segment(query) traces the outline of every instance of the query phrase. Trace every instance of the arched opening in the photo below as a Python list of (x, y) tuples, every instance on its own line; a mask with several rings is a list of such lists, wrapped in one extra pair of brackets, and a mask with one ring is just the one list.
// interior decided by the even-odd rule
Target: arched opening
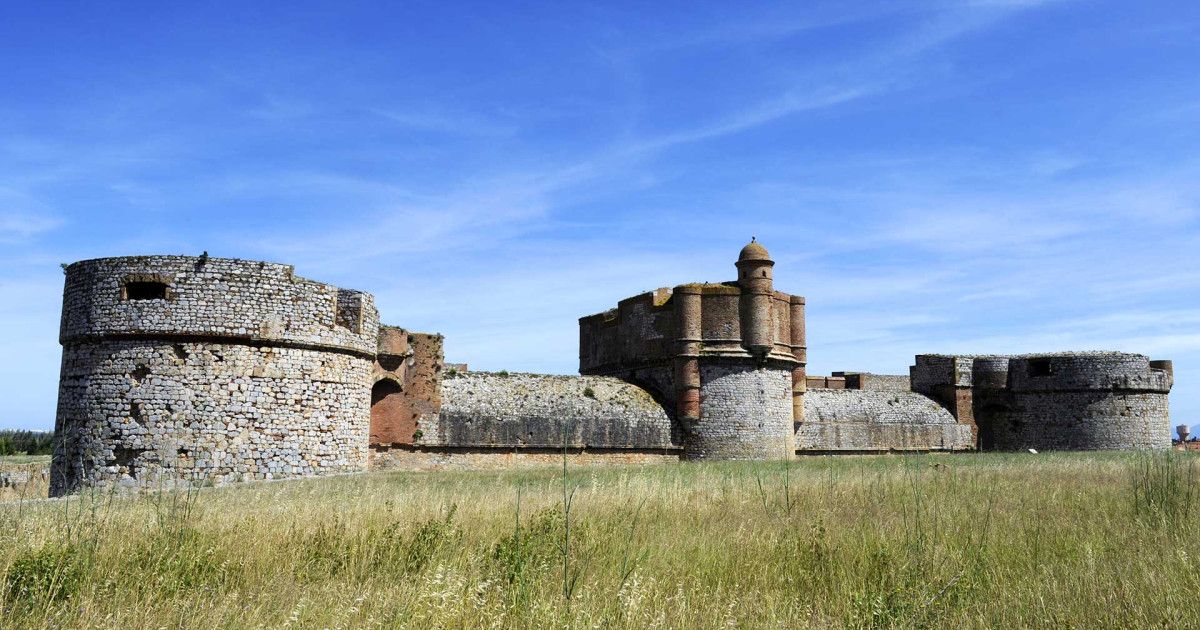
[(405, 396), (399, 383), (390, 379), (383, 379), (376, 383), (372, 389), (372, 397), (370, 431), (370, 445), (412, 444), (416, 428), (416, 419), (409, 400)]

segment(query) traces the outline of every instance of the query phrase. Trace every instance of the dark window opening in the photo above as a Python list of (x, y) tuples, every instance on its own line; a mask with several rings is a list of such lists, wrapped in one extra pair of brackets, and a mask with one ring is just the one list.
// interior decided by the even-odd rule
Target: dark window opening
[(115, 447), (113, 450), (113, 458), (109, 464), (125, 468), (128, 475), (133, 478), (137, 478), (139, 470), (138, 459), (144, 454), (145, 450), (125, 447)]
[(167, 291), (168, 287), (166, 283), (150, 281), (132, 281), (125, 284), (125, 296), (127, 300), (165, 300), (167, 297)]
[(1041, 377), (1050, 376), (1052, 373), (1052, 365), (1050, 359), (1036, 359), (1029, 362), (1028, 374), (1032, 377)]
[(767, 276), (767, 271), (765, 270), (762, 271), (762, 276), (765, 277)]
[(140, 384), (145, 378), (151, 374), (150, 370), (147, 366), (139, 365), (131, 372), (131, 376), (135, 384)]

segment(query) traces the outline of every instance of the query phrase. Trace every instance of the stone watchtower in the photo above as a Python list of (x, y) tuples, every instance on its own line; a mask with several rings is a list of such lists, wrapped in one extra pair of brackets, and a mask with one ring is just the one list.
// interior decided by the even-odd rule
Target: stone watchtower
[(642, 386), (652, 392), (673, 413), (688, 459), (769, 459), (793, 456), (795, 427), (803, 418), (806, 351), (803, 297), (778, 292), (773, 289), (773, 265), (766, 248), (753, 240), (739, 252), (737, 280), (718, 284), (684, 284), (671, 289), (664, 288), (622, 300), (615, 309), (580, 319), (580, 373), (587, 375), (612, 375)]
[(291, 266), (245, 260), (176, 256), (136, 256), (82, 261), (67, 266), (60, 338), (63, 351), (50, 495), (58, 496), (92, 484), (152, 485), (162, 483), (261, 479), (363, 470), (367, 465), (372, 373), (380, 321), (370, 295), (296, 277)]

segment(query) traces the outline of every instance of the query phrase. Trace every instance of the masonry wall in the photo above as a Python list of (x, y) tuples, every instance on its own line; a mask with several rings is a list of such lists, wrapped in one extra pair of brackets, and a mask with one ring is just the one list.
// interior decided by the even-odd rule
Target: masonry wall
[(602, 374), (621, 369), (628, 369), (668, 362), (675, 352), (673, 312), (668, 303), (671, 297), (670, 289), (660, 289), (621, 300), (615, 309), (580, 319), (580, 360), (581, 372), (587, 374)]
[(1121, 353), (1072, 353), (1016, 357), (1011, 360), (1008, 371), (1009, 402), (1004, 413), (997, 414), (991, 433), (992, 445), (1001, 450), (1033, 448), (1048, 450), (1165, 449), (1171, 446), (1168, 394), (1172, 380), (1167, 372), (1150, 368), (1150, 360), (1144, 355)]
[[(146, 337), (166, 335), (176, 338), (190, 335), (248, 342), (256, 341), (352, 351), (374, 355), (378, 329), (378, 316), (370, 294), (345, 290), (295, 276), (291, 266), (265, 262), (180, 256), (138, 256), (97, 259), (73, 263), (66, 270), (60, 341), (66, 343), (76, 339), (135, 335)], [(167, 285), (167, 297), (162, 300), (128, 300), (121, 296), (130, 281), (161, 281)]]
[(684, 427), (686, 434), (686, 456), (690, 459), (782, 459), (790, 457), (794, 450), (794, 425), (792, 411), (792, 391), (791, 368), (760, 368), (742, 363), (710, 364), (701, 365), (702, 385), (700, 418)]
[(211, 482), (277, 478), (363, 470), (367, 462), (368, 393), (365, 387), (372, 364), (365, 358), (301, 349), (187, 342), (114, 341), (76, 345), (64, 350), (59, 399), (58, 439), (52, 465), (52, 495), (60, 495), (83, 485), (109, 482), (127, 485), (171, 485), (176, 480)]
[(1016, 356), (970, 356), (920, 355), (911, 370), (913, 390), (937, 400), (963, 424), (977, 424), (979, 447), (985, 450), (1068, 450), (1170, 448), (1169, 391), (1172, 385), (1170, 362), (1152, 362), (1144, 355), (1116, 352), (1068, 352)]
[(372, 449), (370, 467), (379, 470), (393, 469), (411, 471), (470, 470), (507, 470), (515, 468), (529, 468), (561, 466), (565, 457), (569, 466), (610, 466), (651, 465), (677, 463), (680, 459), (680, 451), (671, 449), (586, 449), (578, 447), (558, 448), (533, 448), (419, 447)]
[[(371, 375), (379, 320), (371, 296), (295, 277), (287, 265), (200, 257), (150, 256), (83, 261), (67, 267), (61, 333), (63, 355), (51, 485), (52, 496), (93, 484), (154, 485), (187, 482), (274, 478), (356, 470), (366, 467)], [(147, 299), (133, 299), (143, 293), (145, 282), (159, 289)]]
[(836, 389), (865, 390), (901, 392), (911, 392), (911, 381), (909, 375), (888, 375), (859, 372), (834, 372), (831, 376), (809, 375), (806, 378), (808, 389)]
[(992, 432), (992, 448), (999, 450), (1022, 450), (1031, 448), (1049, 450), (1165, 449), (1171, 446), (1168, 400), (1166, 394), (1150, 393), (1075, 392), (1026, 392), (1015, 395), (1008, 413), (999, 416)]
[(970, 426), (959, 424), (948, 411), (927, 397), (909, 392), (882, 390), (856, 390), (812, 389), (805, 396), (805, 420), (796, 431), (796, 451), (848, 451), (853, 452), (892, 451), (972, 450), (975, 445)]
[(675, 450), (679, 448), (678, 435), (665, 409), (645, 390), (616, 378), (470, 372), (442, 381), (442, 411), (435, 424), (421, 424), (423, 435), (416, 445), (423, 447), (538, 449), (563, 447), (564, 441), (569, 448), (612, 450)]
[(842, 373), (847, 380), (847, 389), (853, 389), (894, 392), (910, 392), (912, 387), (909, 375), (890, 375), (866, 373)]
[(421, 424), (435, 420), (441, 407), (441, 381), (443, 373), (443, 336), (435, 334), (416, 333), (394, 326), (381, 326), (374, 369), (371, 402), (370, 445), (377, 446), (411, 444), (418, 438)]

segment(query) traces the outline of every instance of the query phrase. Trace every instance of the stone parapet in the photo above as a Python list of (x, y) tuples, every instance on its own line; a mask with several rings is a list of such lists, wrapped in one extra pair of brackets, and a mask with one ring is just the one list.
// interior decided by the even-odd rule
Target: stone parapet
[(296, 277), (291, 266), (272, 263), (221, 258), (180, 256), (135, 256), (87, 260), (67, 265), (60, 338), (64, 345), (82, 339), (111, 338), (180, 338), (220, 340), (343, 350), (368, 355), (375, 355), (379, 322), (372, 295)]

